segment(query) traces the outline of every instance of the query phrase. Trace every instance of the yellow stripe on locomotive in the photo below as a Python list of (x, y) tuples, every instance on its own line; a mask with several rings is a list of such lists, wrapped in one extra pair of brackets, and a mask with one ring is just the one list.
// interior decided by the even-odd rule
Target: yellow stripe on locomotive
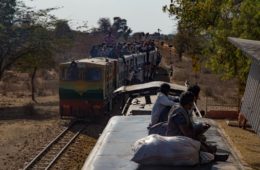
[(117, 71), (115, 67), (117, 60), (109, 59), (101, 57), (99, 58), (84, 59), (65, 63), (60, 64), (60, 83), (59, 87), (60, 103), (60, 116), (79, 117), (90, 117), (99, 115), (105, 112), (109, 103), (112, 98), (112, 93), (116, 86), (116, 71)]

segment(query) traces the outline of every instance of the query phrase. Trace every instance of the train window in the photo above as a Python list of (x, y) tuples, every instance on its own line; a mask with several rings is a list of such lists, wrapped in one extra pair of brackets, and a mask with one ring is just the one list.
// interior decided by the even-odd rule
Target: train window
[(96, 68), (92, 68), (90, 69), (91, 68), (85, 70), (85, 80), (92, 81), (97, 81), (101, 80), (102, 77), (101, 70)]
[(79, 70), (77, 66), (77, 63), (73, 61), (67, 69), (64, 69), (62, 77), (63, 80), (78, 80), (79, 78)]

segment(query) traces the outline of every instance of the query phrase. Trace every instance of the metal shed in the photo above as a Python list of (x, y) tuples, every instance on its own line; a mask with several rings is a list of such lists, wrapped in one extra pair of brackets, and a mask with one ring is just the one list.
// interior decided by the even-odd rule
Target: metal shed
[(250, 69), (244, 94), (244, 100), (241, 107), (241, 111), (245, 116), (248, 120), (257, 134), (260, 135), (260, 41), (249, 40), (236, 38), (229, 37), (228, 40), (234, 45), (238, 48), (242, 50), (248, 57), (252, 59), (252, 63)]

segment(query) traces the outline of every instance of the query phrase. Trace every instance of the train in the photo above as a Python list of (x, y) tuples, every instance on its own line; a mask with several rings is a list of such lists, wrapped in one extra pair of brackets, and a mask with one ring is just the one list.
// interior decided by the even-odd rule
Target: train
[(98, 57), (82, 59), (68, 62), (61, 63), (59, 66), (59, 100), (60, 114), (61, 118), (65, 118), (69, 117), (76, 118), (85, 118), (87, 117), (92, 118), (97, 116), (101, 116), (111, 111), (113, 106), (113, 91), (119, 87), (133, 83), (141, 83), (150, 80), (154, 74), (154, 69), (158, 63), (157, 51), (156, 49), (148, 52), (141, 52), (133, 54), (124, 55), (120, 58)]
[[(151, 82), (133, 86), (132, 87), (128, 86), (125, 89), (121, 88), (115, 91), (116, 93), (133, 94), (137, 96), (135, 97), (131, 96), (132, 102), (126, 103), (127, 107), (124, 115), (118, 116), (113, 116), (109, 121), (91, 152), (87, 157), (81, 170), (149, 170), (197, 170), (202, 169), (206, 170), (219, 169), (223, 170), (234, 169), (245, 169), (239, 157), (232, 146), (227, 139), (223, 131), (214, 120), (198, 117), (194, 112), (192, 117), (195, 122), (207, 122), (212, 126), (205, 134), (207, 140), (206, 142), (217, 146), (219, 154), (229, 153), (229, 159), (225, 162), (218, 162), (214, 161), (206, 164), (202, 164), (198, 163), (197, 165), (191, 166), (149, 165), (139, 164), (131, 160), (134, 155), (133, 146), (136, 141), (147, 136), (148, 135), (148, 131), (147, 127), (151, 120), (151, 110), (156, 99), (156, 92), (159, 88), (161, 84), (167, 82)], [(187, 90), (188, 87), (170, 83), (171, 89), (171, 95), (178, 96), (183, 92)], [(147, 96), (151, 97), (151, 101), (147, 100)], [(199, 111), (195, 103), (194, 104), (196, 110)], [(157, 147), (155, 143), (153, 147)]]

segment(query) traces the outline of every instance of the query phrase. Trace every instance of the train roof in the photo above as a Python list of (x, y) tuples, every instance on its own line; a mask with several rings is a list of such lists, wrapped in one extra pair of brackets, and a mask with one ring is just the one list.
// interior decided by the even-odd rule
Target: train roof
[(131, 115), (145, 115), (149, 114), (150, 115), (154, 104), (157, 98), (157, 95), (151, 95), (150, 97), (151, 103), (146, 103), (146, 101), (145, 96), (139, 96), (133, 99), (127, 110), (124, 114), (128, 116)]
[[(86, 63), (100, 65), (105, 65), (109, 62), (116, 61), (116, 59), (114, 59), (103, 57), (96, 57), (94, 58), (88, 58), (77, 60), (74, 61), (77, 63)], [(61, 63), (61, 65), (69, 65), (72, 63), (70, 62), (63, 62), (65, 63)]]
[(253, 58), (260, 63), (260, 41), (244, 39), (236, 38), (232, 37), (228, 37), (228, 40), (234, 45), (238, 48), (242, 50), (248, 57)]
[(187, 90), (187, 87), (183, 85), (173, 84), (175, 83), (169, 83), (161, 81), (154, 81), (150, 82), (141, 84), (125, 86), (123, 86), (119, 88), (114, 91), (114, 94), (150, 94), (148, 95), (156, 94), (161, 85), (165, 83), (170, 85), (171, 89), (170, 90), (171, 92), (179, 94), (182, 92)]
[(149, 170), (213, 170), (219, 169), (224, 170), (236, 170), (243, 169), (243, 166), (241, 162), (228, 141), (227, 141), (223, 132), (217, 125), (215, 121), (203, 118), (199, 118), (195, 121), (206, 121), (211, 124), (211, 127), (205, 134), (209, 142), (218, 146), (218, 152), (227, 152), (231, 154), (226, 162), (215, 162), (207, 164), (194, 166), (190, 167), (162, 166), (155, 166), (141, 165), (131, 161), (132, 156), (133, 158), (134, 153), (132, 149), (133, 144), (139, 139), (144, 137), (148, 135), (147, 127), (150, 121), (150, 115), (139, 115), (135, 116), (116, 116), (112, 117), (101, 135), (92, 151), (88, 157), (81, 170)]
[[(144, 52), (138, 52), (140, 53), (136, 53), (124, 55), (124, 57), (125, 59), (132, 58), (135, 56), (142, 55), (146, 55), (146, 53)], [(152, 51), (150, 52), (157, 52), (154, 50)]]

